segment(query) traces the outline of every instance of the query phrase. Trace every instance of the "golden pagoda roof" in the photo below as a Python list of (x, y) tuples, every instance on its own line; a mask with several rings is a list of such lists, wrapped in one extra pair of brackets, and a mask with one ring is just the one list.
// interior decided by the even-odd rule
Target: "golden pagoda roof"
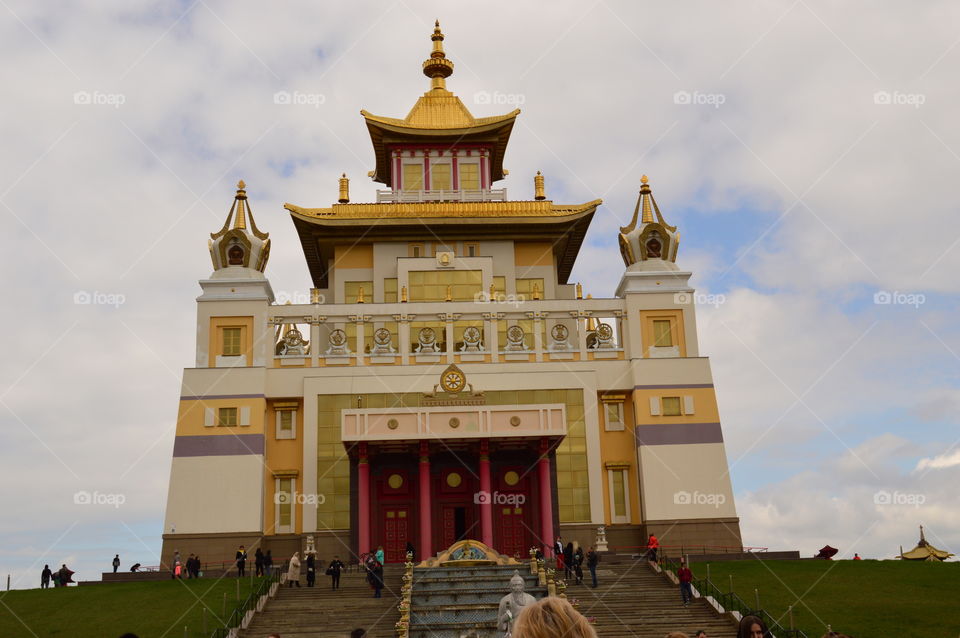
[(427, 202), (405, 203), (355, 203), (335, 204), (327, 208), (307, 208), (288, 203), (283, 206), (295, 216), (316, 223), (324, 224), (341, 220), (375, 220), (379, 223), (408, 223), (412, 219), (451, 220), (457, 224), (469, 217), (471, 221), (486, 220), (498, 221), (507, 218), (522, 223), (526, 221), (535, 223), (538, 218), (561, 218), (592, 211), (601, 204), (603, 200), (597, 199), (583, 204), (567, 205), (554, 204), (551, 200), (542, 200), (495, 202)]
[(451, 145), (478, 142), (491, 142), (491, 180), (496, 181), (503, 178), (502, 158), (515, 120), (521, 109), (516, 109), (503, 115), (475, 118), (456, 94), (446, 89), (445, 81), (453, 72), (454, 63), (446, 58), (442, 46), (444, 37), (437, 22), (431, 38), (434, 47), (430, 57), (423, 64), (423, 73), (431, 79), (431, 88), (419, 98), (404, 119), (375, 115), (365, 110), (360, 111), (366, 122), (376, 154), (376, 168), (373, 172), (373, 180), (392, 186), (392, 178), (387, 145), (391, 143), (434, 143), (448, 141)]
[(899, 558), (903, 560), (934, 561), (943, 561), (955, 555), (945, 550), (941, 550), (933, 546), (926, 540), (924, 535), (923, 526), (920, 526), (920, 539), (917, 546), (913, 549), (907, 552), (903, 552), (901, 547)]

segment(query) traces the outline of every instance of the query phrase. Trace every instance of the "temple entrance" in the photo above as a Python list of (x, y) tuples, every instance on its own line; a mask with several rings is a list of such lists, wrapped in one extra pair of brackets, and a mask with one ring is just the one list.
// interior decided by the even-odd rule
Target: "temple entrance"
[(409, 507), (394, 507), (385, 507), (383, 511), (384, 549), (386, 562), (402, 562), (405, 558), (406, 542), (410, 539), (409, 518)]
[(524, 520), (524, 507), (494, 506), (494, 518), (499, 524), (499, 551), (509, 556), (523, 558), (528, 551), (527, 530)]
[(467, 538), (470, 527), (467, 522), (468, 520), (468, 512), (466, 507), (453, 505), (451, 506), (443, 506), (441, 512), (441, 546), (449, 546), (456, 542)]

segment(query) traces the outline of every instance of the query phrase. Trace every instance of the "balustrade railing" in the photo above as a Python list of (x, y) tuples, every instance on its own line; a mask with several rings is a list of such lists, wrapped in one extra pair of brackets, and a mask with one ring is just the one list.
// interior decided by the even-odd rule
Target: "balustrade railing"
[(431, 202), (472, 202), (507, 201), (507, 190), (503, 189), (444, 189), (422, 190), (407, 190), (377, 189), (377, 203), (408, 203)]

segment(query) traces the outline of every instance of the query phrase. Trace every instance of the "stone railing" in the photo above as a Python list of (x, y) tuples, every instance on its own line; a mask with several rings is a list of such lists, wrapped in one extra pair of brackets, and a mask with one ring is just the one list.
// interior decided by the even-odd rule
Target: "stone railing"
[(472, 202), (507, 201), (507, 190), (503, 189), (460, 189), (408, 190), (377, 189), (377, 203), (409, 203), (432, 202)]
[(271, 331), (271, 340), (281, 326), (304, 341), (299, 346), (289, 347), (284, 335), (279, 336), (284, 347), (275, 348), (274, 367), (347, 365), (400, 365), (430, 363), (580, 361), (625, 358), (627, 323), (624, 300), (610, 299), (495, 301), (279, 305), (271, 307), (267, 329)]

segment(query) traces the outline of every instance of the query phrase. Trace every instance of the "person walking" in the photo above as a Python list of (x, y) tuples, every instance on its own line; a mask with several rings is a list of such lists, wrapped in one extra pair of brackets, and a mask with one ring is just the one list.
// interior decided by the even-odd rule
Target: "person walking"
[(72, 581), (72, 576), (75, 572), (69, 570), (65, 564), (62, 564), (59, 574), (60, 586), (65, 587)]
[(655, 563), (657, 562), (657, 553), (659, 546), (659, 541), (656, 536), (650, 532), (648, 540), (648, 560)]
[(586, 559), (588, 568), (591, 574), (592, 582), (592, 588), (597, 588), (598, 584), (596, 570), (598, 564), (600, 560), (599, 554), (595, 550), (595, 549), (592, 545), (587, 552)]
[(45, 564), (44, 568), (41, 574), (41, 588), (45, 589), (49, 588), (50, 582), (52, 576), (52, 572), (49, 568), (49, 564)]
[(331, 577), (331, 590), (339, 590), (340, 576), (344, 568), (344, 564), (339, 558), (339, 556), (335, 556), (333, 560), (330, 563), (325, 573)]
[(171, 568), (171, 578), (173, 579), (177, 578), (176, 567), (181, 561), (181, 556), (179, 550), (175, 549), (174, 552), (173, 560)]
[(299, 580), (300, 576), (300, 565), (299, 552), (295, 552), (290, 560), (287, 574), (288, 586), (292, 588), (295, 582), (298, 589), (300, 586)]
[(376, 561), (373, 567), (372, 574), (372, 582), (374, 589), (374, 598), (382, 598), (382, 590), (384, 586), (384, 572), (383, 565), (380, 561)]
[(315, 571), (316, 567), (316, 562), (314, 554), (309, 554), (306, 559), (307, 581), (307, 587), (313, 587), (315, 583), (316, 573)]
[(264, 575), (264, 556), (262, 551), (260, 547), (257, 547), (255, 554), (255, 576), (260, 577)]
[(247, 553), (243, 545), (240, 545), (237, 551), (235, 556), (238, 573), (238, 577), (243, 577), (245, 574), (245, 565), (247, 558)]
[(376, 560), (382, 565), (385, 564), (385, 555), (384, 550), (382, 546), (378, 546), (375, 555)]
[(118, 554), (117, 553), (112, 561), (113, 573), (117, 573), (119, 567), (121, 563), (120, 559)]
[(554, 557), (558, 560), (557, 569), (563, 568), (561, 563), (564, 547), (561, 536), (558, 536), (553, 546)]
[(563, 551), (564, 579), (569, 579), (572, 574), (573, 561), (574, 551), (572, 542), (568, 542), (564, 548)]
[(582, 567), (585, 557), (582, 548), (575, 542), (575, 547), (573, 560), (574, 564), (574, 573), (577, 585), (582, 585), (583, 575)]
[(268, 549), (263, 559), (264, 563), (265, 576), (269, 577), (272, 575), (273, 567), (273, 563), (272, 550)]
[(693, 576), (692, 572), (685, 562), (685, 559), (681, 559), (680, 567), (677, 572), (681, 597), (684, 606), (688, 606), (690, 601), (693, 597), (692, 590), (692, 584)]

